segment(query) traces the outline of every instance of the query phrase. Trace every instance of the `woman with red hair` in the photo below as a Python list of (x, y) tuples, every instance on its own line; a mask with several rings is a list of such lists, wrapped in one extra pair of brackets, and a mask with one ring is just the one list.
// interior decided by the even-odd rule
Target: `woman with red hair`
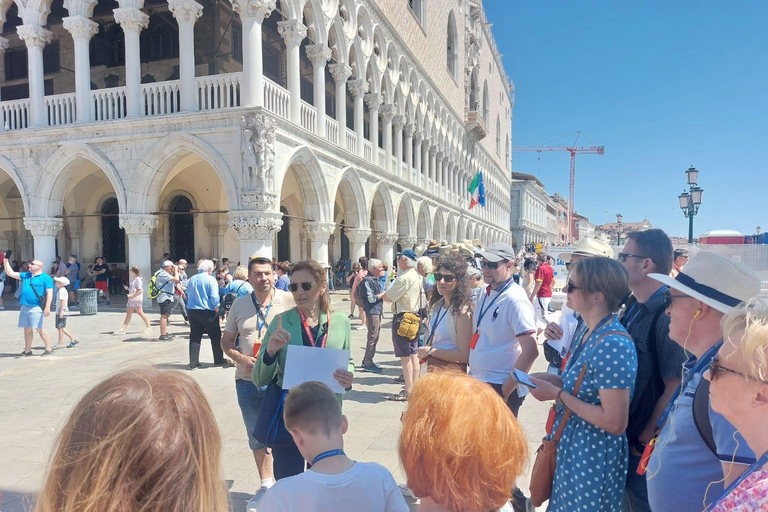
[(488, 385), (457, 371), (448, 370), (427, 374), (415, 383), (405, 415), (399, 445), (399, 456), (406, 475), (408, 488), (420, 499), (419, 512), (459, 512), (512, 510), (507, 503), (518, 476), (522, 471), (528, 458), (527, 445), (524, 432), (501, 397)]

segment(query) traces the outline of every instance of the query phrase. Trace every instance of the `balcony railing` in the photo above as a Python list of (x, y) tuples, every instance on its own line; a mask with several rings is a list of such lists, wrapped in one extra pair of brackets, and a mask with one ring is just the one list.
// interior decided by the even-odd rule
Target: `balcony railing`
[(93, 117), (95, 121), (102, 121), (120, 119), (126, 117), (126, 87), (117, 87), (106, 89), (96, 90), (91, 92), (92, 102), (94, 109), (94, 113)]
[(0, 119), (4, 130), (15, 130), (27, 128), (29, 126), (30, 110), (30, 99), (21, 99), (12, 101), (0, 102)]
[(372, 156), (372, 145), (370, 141), (366, 140), (364, 142), (364, 159), (369, 162), (373, 163)]
[(345, 128), (346, 136), (346, 147), (347, 151), (351, 153), (355, 153), (357, 144), (357, 133), (352, 130)]
[(309, 132), (316, 133), (316, 128), (317, 120), (316, 116), (317, 112), (314, 106), (309, 104), (305, 101), (301, 101), (300, 110), (300, 118), (301, 126)]
[(266, 109), (287, 120), (289, 116), (289, 94), (287, 90), (279, 86), (264, 76), (264, 105)]
[(339, 144), (338, 133), (338, 123), (336, 120), (326, 116), (326, 139), (333, 144), (337, 145)]
[(241, 91), (242, 73), (228, 73), (230, 74), (214, 75), (196, 78), (196, 83), (198, 99), (198, 106), (200, 111), (237, 107), (241, 105)]
[(156, 116), (176, 113), (180, 111), (180, 80), (169, 81), (146, 84), (141, 85), (141, 94), (144, 101), (144, 116)]
[(44, 97), (44, 104), (46, 111), (49, 126), (56, 126), (74, 123), (76, 120), (76, 116), (75, 93), (70, 93), (51, 96)]

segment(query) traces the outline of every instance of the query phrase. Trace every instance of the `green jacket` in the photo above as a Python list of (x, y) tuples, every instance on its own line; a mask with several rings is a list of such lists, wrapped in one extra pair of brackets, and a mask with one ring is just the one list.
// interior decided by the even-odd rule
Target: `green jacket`
[[(291, 338), (289, 344), (303, 346), (302, 326), (298, 310), (294, 308), (278, 315), (272, 320), (264, 337), (264, 342), (260, 350), (259, 356), (253, 367), (252, 376), (253, 383), (259, 387), (267, 385), (277, 373), (277, 385), (282, 386), (283, 377), (286, 361), (287, 345), (278, 352), (275, 362), (268, 366), (264, 362), (264, 358), (268, 345), (268, 341), (271, 335), (277, 328), (277, 318), (282, 316), (282, 327), (290, 333)], [(327, 348), (346, 350), (350, 350), (351, 330), (349, 319), (343, 312), (335, 311), (331, 315), (330, 331), (326, 344)], [(318, 338), (322, 337), (325, 332), (326, 314), (321, 312), (319, 322), (320, 328)], [(354, 364), (350, 353), (350, 358), (348, 368), (349, 372), (354, 372)]]

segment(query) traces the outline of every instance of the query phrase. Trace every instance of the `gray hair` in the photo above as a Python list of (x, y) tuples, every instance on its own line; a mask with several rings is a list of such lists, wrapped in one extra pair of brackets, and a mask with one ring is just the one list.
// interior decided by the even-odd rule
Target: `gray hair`
[(214, 264), (211, 260), (207, 259), (201, 259), (198, 263), (198, 271), (202, 271), (201, 270), (206, 272), (210, 271), (212, 272), (214, 268)]
[(400, 257), (405, 261), (405, 269), (411, 269), (415, 268), (417, 263), (416, 260), (414, 260), (405, 256)]
[(368, 267), (369, 269), (372, 267), (380, 267), (382, 262), (381, 261), (381, 260), (374, 258), (372, 258), (368, 260)]
[(427, 274), (431, 274), (433, 270), (433, 266), (431, 258), (427, 256), (420, 256), (416, 261), (417, 265), (421, 266), (424, 273)]

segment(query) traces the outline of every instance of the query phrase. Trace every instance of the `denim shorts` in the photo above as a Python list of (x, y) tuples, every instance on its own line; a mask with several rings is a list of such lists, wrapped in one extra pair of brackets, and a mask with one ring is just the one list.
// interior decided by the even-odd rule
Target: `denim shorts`
[(43, 328), (43, 320), (44, 322), (43, 310), (38, 306), (30, 306), (22, 305), (20, 311), (18, 323), (18, 327), (39, 329)]
[(252, 451), (260, 450), (265, 448), (265, 444), (259, 442), (253, 435), (258, 417), (265, 394), (266, 390), (266, 386), (260, 388), (255, 386), (252, 382), (240, 379), (235, 379), (237, 397), (247, 432), (250, 447)]

